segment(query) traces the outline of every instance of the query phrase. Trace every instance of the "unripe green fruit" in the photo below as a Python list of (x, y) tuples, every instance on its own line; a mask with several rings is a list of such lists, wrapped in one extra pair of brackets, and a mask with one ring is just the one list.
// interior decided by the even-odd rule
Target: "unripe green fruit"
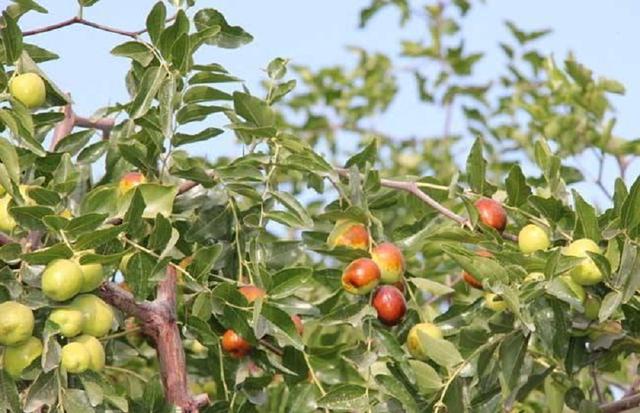
[(73, 297), (79, 293), (82, 287), (83, 281), (83, 275), (80, 266), (71, 260), (63, 259), (57, 259), (48, 264), (42, 275), (42, 290), (45, 295), (51, 299), (57, 301), (65, 301)]
[(29, 307), (14, 301), (8, 301), (0, 304), (0, 344), (9, 346), (16, 345), (25, 341), (32, 335), (35, 322), (33, 312)]
[(82, 287), (80, 292), (84, 293), (93, 291), (101, 285), (104, 279), (104, 274), (103, 267), (100, 263), (86, 264), (80, 264), (80, 258), (84, 255), (88, 253), (92, 253), (95, 251), (86, 251), (73, 260), (80, 266), (83, 276), (83, 280)]
[(8, 206), (11, 200), (11, 196), (4, 194), (0, 199), (0, 231), (7, 233), (10, 233), (17, 225), (15, 220), (10, 214), (8, 210)]
[(3, 359), (3, 367), (6, 372), (13, 377), (16, 378), (20, 376), (25, 368), (26, 368), (36, 359), (42, 354), (43, 346), (40, 340), (34, 337), (31, 337), (23, 343), (16, 346), (10, 346), (5, 349)]
[(601, 251), (598, 245), (594, 241), (585, 238), (574, 241), (561, 252), (566, 256), (579, 257), (584, 257), (583, 261), (572, 269), (569, 274), (575, 282), (581, 285), (594, 285), (598, 283), (602, 280), (603, 276), (600, 270), (592, 259), (589, 257), (588, 252), (596, 253), (600, 253)]
[(9, 84), (9, 90), (12, 96), (23, 104), (29, 108), (33, 108), (41, 106), (45, 102), (46, 96), (46, 90), (45, 83), (39, 75), (35, 73), (25, 73), (14, 77)]
[(75, 298), (70, 306), (82, 312), (84, 318), (83, 333), (91, 335), (95, 337), (101, 337), (107, 334), (110, 330), (113, 324), (114, 316), (112, 308), (97, 296), (89, 294), (84, 294)]
[(419, 323), (412, 327), (408, 334), (406, 344), (409, 351), (412, 356), (418, 359), (425, 360), (428, 358), (422, 346), (419, 336), (419, 331), (431, 337), (438, 339), (443, 339), (443, 334), (439, 327), (431, 323)]
[(104, 368), (105, 364), (105, 357), (106, 359), (104, 348), (100, 341), (94, 337), (89, 335), (83, 335), (74, 340), (75, 342), (83, 344), (89, 353), (90, 357), (89, 369), (98, 372)]
[(550, 245), (549, 236), (545, 230), (533, 224), (529, 224), (522, 228), (518, 236), (518, 242), (520, 250), (524, 253), (531, 253), (540, 250), (546, 250)]
[(84, 318), (83, 313), (77, 309), (69, 308), (59, 308), (52, 311), (49, 319), (58, 325), (60, 333), (64, 336), (69, 338), (74, 337), (81, 333), (83, 328)]
[(507, 304), (499, 295), (492, 293), (487, 292), (485, 295), (485, 307), (495, 312), (503, 311), (507, 308)]
[(91, 361), (90, 353), (84, 344), (76, 342), (72, 342), (62, 347), (61, 354), (61, 365), (68, 373), (81, 373), (85, 371), (89, 368)]

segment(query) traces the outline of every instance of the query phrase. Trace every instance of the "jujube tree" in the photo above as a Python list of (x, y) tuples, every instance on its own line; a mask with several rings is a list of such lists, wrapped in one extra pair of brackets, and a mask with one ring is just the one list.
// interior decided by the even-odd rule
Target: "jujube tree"
[[(135, 32), (90, 20), (93, 0), (80, 0), (79, 16), (38, 28), (23, 28), (22, 15), (47, 11), (33, 0), (14, 0), (3, 12), (0, 28), (0, 344), (2, 348), (0, 411), (31, 412), (173, 411), (198, 412), (432, 411), (437, 412), (618, 412), (640, 405), (635, 353), (640, 345), (640, 255), (640, 180), (628, 176), (638, 145), (617, 135), (609, 94), (625, 92), (621, 83), (594, 74), (571, 55), (562, 63), (533, 46), (548, 30), (527, 32), (508, 22), (511, 38), (499, 43), (507, 65), (490, 83), (480, 83), (472, 76), (484, 53), (466, 51), (460, 28), (473, 4), (465, 0), (445, 2), (374, 1), (359, 14), (364, 30), (386, 8), (401, 13), (401, 24), (416, 18), (426, 24), (426, 41), (401, 40), (401, 57), (355, 48), (353, 65), (310, 68), (277, 56), (265, 63), (264, 90), (251, 90), (219, 61), (199, 61), (197, 50), (213, 47), (234, 49), (253, 41), (250, 33), (201, 0), (156, 2)], [(47, 62), (58, 57), (34, 42), (54, 30), (75, 30), (81, 25), (124, 38), (110, 53), (131, 63), (123, 77), (129, 100), (98, 109), (90, 118), (74, 112), (72, 84), (64, 91), (47, 74)], [(399, 137), (367, 126), (398, 99), (402, 76), (411, 76), (424, 109), (444, 114), (442, 132), (434, 136)], [(563, 161), (576, 156), (599, 170), (591, 193), (581, 194), (570, 185), (587, 180), (585, 172)], [(215, 156), (215, 137), (233, 133), (243, 155), (233, 158)], [(209, 142), (207, 157), (190, 154), (185, 144)], [(615, 163), (620, 173), (613, 184), (605, 180), (605, 163)], [(593, 207), (593, 198), (606, 201), (606, 210)], [(344, 143), (356, 136), (357, 146)]]

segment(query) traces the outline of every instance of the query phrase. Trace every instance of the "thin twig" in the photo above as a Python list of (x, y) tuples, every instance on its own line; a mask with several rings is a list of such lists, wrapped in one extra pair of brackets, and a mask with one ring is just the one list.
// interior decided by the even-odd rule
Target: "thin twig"
[(626, 411), (636, 407), (640, 405), (640, 394), (634, 394), (634, 395), (620, 399), (620, 400), (600, 405), (600, 413), (617, 413)]
[[(135, 31), (128, 31), (90, 21), (80, 17), (76, 16), (57, 23), (26, 31), (23, 32), (23, 36), (31, 36), (52, 31), (76, 24), (80, 24), (83, 25), (107, 32), (121, 35), (133, 38), (135, 38), (147, 32), (147, 28)], [(175, 15), (167, 19), (165, 23), (173, 20), (177, 17)]]

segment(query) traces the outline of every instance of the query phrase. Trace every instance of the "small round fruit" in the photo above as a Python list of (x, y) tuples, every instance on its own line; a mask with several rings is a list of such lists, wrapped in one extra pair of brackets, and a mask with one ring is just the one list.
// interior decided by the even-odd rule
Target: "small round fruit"
[(585, 311), (584, 312), (585, 317), (589, 320), (594, 321), (598, 319), (600, 309), (601, 305), (601, 302), (599, 298), (595, 296), (590, 296), (585, 300), (584, 307)]
[(224, 334), (222, 338), (222, 349), (230, 354), (233, 358), (241, 358), (248, 354), (251, 350), (251, 344), (232, 330), (228, 329)]
[(41, 341), (34, 337), (30, 337), (24, 342), (16, 346), (10, 346), (5, 349), (3, 359), (3, 368), (8, 374), (15, 378), (19, 377), (23, 371), (27, 367), (42, 354), (43, 346)]
[(46, 96), (46, 88), (43, 80), (37, 73), (25, 73), (14, 77), (9, 84), (9, 91), (13, 97), (29, 108), (33, 108), (41, 106), (45, 102)]
[(435, 324), (429, 323), (419, 323), (412, 327), (408, 334), (406, 344), (409, 351), (412, 356), (418, 359), (425, 360), (428, 358), (422, 346), (419, 336), (419, 331), (433, 338), (442, 339), (443, 337), (442, 331)]
[(107, 334), (112, 328), (114, 317), (113, 311), (111, 307), (97, 296), (89, 294), (84, 294), (75, 298), (70, 306), (82, 312), (84, 319), (83, 333), (91, 335), (95, 337), (101, 337)]
[(83, 274), (83, 280), (82, 287), (80, 292), (84, 293), (93, 291), (101, 285), (104, 280), (104, 274), (103, 267), (100, 263), (85, 264), (81, 264), (80, 260), (83, 255), (90, 253), (94, 253), (96, 251), (90, 250), (91, 251), (86, 251), (78, 255), (74, 260), (80, 267)]
[(76, 309), (70, 308), (57, 308), (50, 313), (49, 319), (59, 326), (59, 330), (62, 335), (69, 338), (77, 336), (82, 332), (84, 320), (84, 317), (82, 312)]
[(507, 309), (507, 305), (505, 301), (499, 295), (492, 293), (487, 292), (485, 295), (485, 306), (492, 311), (499, 312)]
[(93, 371), (100, 372), (104, 367), (106, 358), (104, 348), (100, 341), (94, 337), (90, 335), (82, 335), (73, 341), (83, 345), (88, 352), (90, 357), (89, 367), (88, 368)]
[(120, 180), (118, 186), (119, 191), (122, 195), (126, 193), (137, 186), (146, 182), (146, 179), (142, 173), (138, 172), (127, 172)]
[(0, 304), (0, 344), (9, 346), (16, 345), (25, 341), (32, 336), (35, 321), (33, 313), (29, 307), (14, 301), (7, 301)]
[(578, 257), (584, 258), (581, 263), (574, 267), (569, 273), (574, 280), (574, 281), (583, 286), (594, 285), (598, 283), (602, 280), (603, 276), (600, 270), (594, 261), (589, 257), (588, 252), (596, 253), (600, 253), (601, 251), (598, 245), (594, 241), (584, 238), (572, 242), (569, 246), (565, 247), (562, 253), (567, 256)]
[(507, 215), (501, 203), (489, 198), (480, 198), (475, 204), (481, 222), (486, 225), (492, 227), (500, 232), (504, 231), (507, 221)]
[(61, 354), (61, 365), (68, 373), (81, 373), (87, 370), (91, 363), (91, 356), (88, 350), (84, 344), (77, 342), (72, 342), (62, 347)]
[(11, 215), (8, 210), (8, 206), (12, 198), (8, 195), (3, 195), (0, 199), (0, 231), (7, 233), (9, 233), (16, 227), (17, 223)]
[(399, 323), (406, 313), (406, 302), (404, 296), (396, 287), (389, 285), (384, 285), (377, 289), (373, 296), (372, 305), (376, 309), (379, 321), (388, 326), (393, 326)]
[(582, 285), (575, 282), (575, 280), (571, 276), (563, 275), (558, 277), (564, 284), (581, 303), (584, 303), (586, 298), (586, 293)]
[(302, 336), (304, 332), (304, 326), (302, 320), (300, 316), (296, 314), (292, 315), (291, 314), (291, 319), (295, 326), (296, 330), (300, 336)]
[(252, 303), (259, 298), (263, 298), (265, 295), (265, 291), (258, 287), (251, 285), (247, 285), (239, 288), (239, 290), (249, 303)]
[(208, 348), (205, 346), (199, 341), (194, 339), (189, 343), (189, 347), (192, 353), (203, 355), (208, 353)]
[(540, 272), (531, 272), (524, 278), (524, 282), (528, 283), (544, 281), (545, 277), (544, 273)]
[(43, 273), (41, 283), (43, 293), (52, 300), (57, 301), (65, 301), (73, 297), (79, 293), (83, 284), (83, 275), (80, 266), (71, 260), (65, 259), (57, 259), (48, 264)]
[(401, 280), (405, 270), (405, 262), (404, 257), (400, 249), (396, 245), (386, 242), (380, 244), (374, 248), (371, 254), (372, 259), (378, 266), (381, 272), (381, 282), (387, 284), (392, 284)]
[(529, 224), (522, 228), (518, 236), (518, 242), (520, 250), (524, 253), (531, 253), (540, 250), (546, 250), (550, 245), (549, 237), (546, 231), (540, 227), (533, 224)]
[(215, 381), (210, 380), (205, 382), (202, 385), (202, 391), (206, 393), (209, 396), (210, 400), (214, 400), (217, 394), (217, 386), (215, 382)]
[[(463, 271), (462, 275), (465, 282), (472, 287), (478, 289), (483, 289), (482, 282), (468, 272), (467, 271)], [(484, 250), (480, 250), (475, 253), (479, 256), (488, 258), (494, 256), (491, 252)]]
[(365, 225), (357, 222), (346, 220), (339, 220), (334, 227), (327, 240), (328, 246), (333, 249), (338, 246), (342, 246), (355, 249), (368, 250), (370, 242), (370, 235)]
[(380, 269), (374, 261), (368, 258), (360, 258), (351, 262), (345, 269), (341, 278), (344, 289), (351, 294), (362, 295), (367, 294), (377, 286), (381, 277)]

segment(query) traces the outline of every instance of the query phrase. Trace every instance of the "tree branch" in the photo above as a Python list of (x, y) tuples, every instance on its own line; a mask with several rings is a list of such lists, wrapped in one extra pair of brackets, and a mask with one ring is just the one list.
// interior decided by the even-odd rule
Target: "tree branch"
[[(133, 38), (135, 38), (147, 32), (147, 28), (135, 31), (128, 31), (93, 22), (77, 16), (76, 16), (69, 19), (50, 25), (26, 31), (23, 32), (23, 36), (31, 36), (52, 31), (76, 24), (84, 25), (98, 30), (121, 35)], [(165, 23), (169, 22), (175, 19), (175, 15), (165, 21)]]
[(98, 293), (105, 301), (128, 315), (135, 317), (141, 324), (142, 332), (152, 340), (156, 348), (159, 364), (162, 383), (167, 401), (181, 408), (183, 413), (198, 413), (199, 409), (207, 405), (209, 401), (207, 394), (193, 395), (189, 392), (185, 355), (182, 342), (177, 324), (176, 309), (176, 291), (177, 277), (175, 269), (169, 265), (166, 271), (165, 278), (159, 282), (156, 299), (152, 301), (137, 302), (132, 294), (110, 282), (106, 282), (99, 288)]
[(601, 413), (617, 413), (626, 411), (634, 408), (640, 405), (640, 394), (636, 394), (613, 402), (607, 403), (600, 405), (600, 409)]

